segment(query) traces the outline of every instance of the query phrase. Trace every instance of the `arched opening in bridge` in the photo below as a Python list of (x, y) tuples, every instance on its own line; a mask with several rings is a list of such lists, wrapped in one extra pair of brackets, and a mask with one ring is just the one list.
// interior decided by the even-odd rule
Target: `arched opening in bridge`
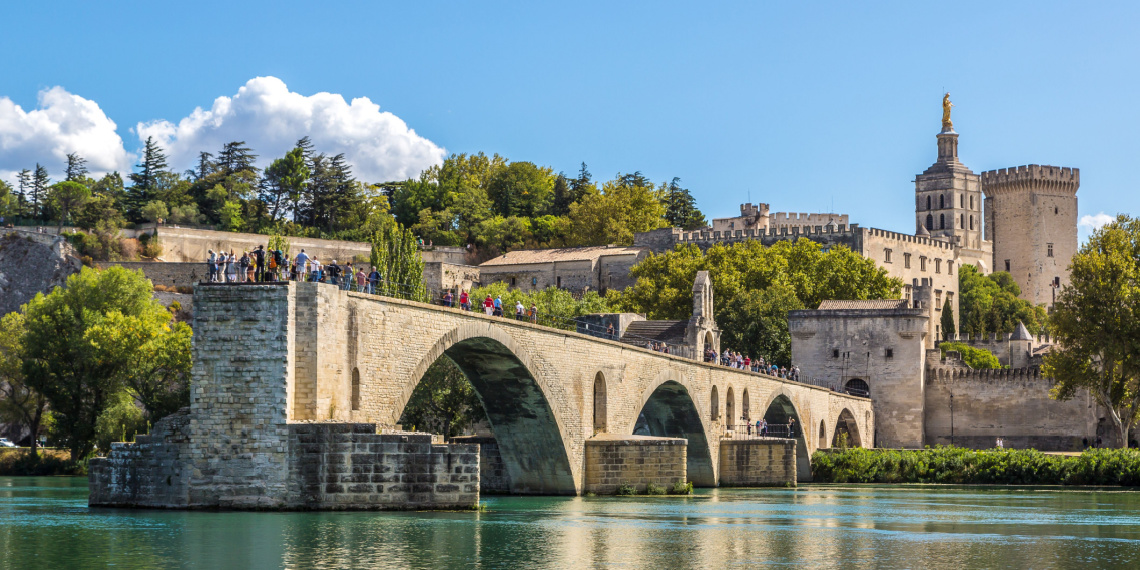
[(824, 421), (821, 420), (819, 428), (819, 440), (818, 449), (824, 449), (828, 447), (827, 442), (827, 433)]
[(715, 361), (717, 357), (715, 350), (716, 349), (711, 332), (706, 332), (704, 337), (703, 350), (707, 355), (705, 358), (706, 361)]
[(725, 423), (728, 430), (735, 430), (738, 422), (735, 413), (735, 405), (733, 387), (728, 387), (726, 394), (726, 416)]
[(857, 378), (852, 378), (845, 383), (845, 391), (849, 394), (862, 397), (869, 397), (869, 385), (863, 379)]
[(770, 404), (764, 415), (764, 419), (769, 425), (769, 435), (791, 438), (796, 440), (797, 480), (802, 481), (811, 481), (811, 475), (810, 454), (806, 443), (805, 430), (809, 429), (803, 423), (791, 400), (786, 395), (779, 395)]
[(749, 393), (747, 388), (745, 388), (742, 393), (741, 402), (741, 417), (744, 423), (750, 423), (750, 410)]
[(674, 381), (667, 381), (656, 388), (644, 405), (639, 415), (634, 431), (634, 435), (683, 438), (687, 439), (687, 478), (697, 486), (711, 487), (716, 485), (708, 440), (696, 404), (684, 386)]
[(351, 410), (355, 411), (360, 409), (360, 376), (359, 369), (354, 367), (352, 372), (351, 383)]
[(714, 384), (711, 391), (710, 406), (710, 416), (713, 421), (720, 419), (719, 410), (719, 398), (717, 388)]
[(607, 425), (607, 395), (604, 375), (599, 371), (595, 377), (593, 389), (593, 425), (595, 434), (605, 432)]
[(493, 434), (509, 481), (509, 491), (514, 494), (576, 495), (569, 457), (561, 432), (549, 402), (532, 374), (518, 357), (499, 341), (488, 337), (473, 337), (451, 344), (436, 361), (429, 366), (408, 400), (400, 419), (405, 428), (436, 433), (451, 437), (476, 432), (484, 435), (487, 428)]
[(840, 414), (837, 420), (833, 437), (832, 447), (862, 447), (859, 431), (855, 417), (846, 407)]

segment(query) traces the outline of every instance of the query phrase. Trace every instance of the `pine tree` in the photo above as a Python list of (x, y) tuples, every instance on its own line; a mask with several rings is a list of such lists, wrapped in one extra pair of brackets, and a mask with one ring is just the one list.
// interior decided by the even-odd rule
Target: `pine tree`
[(86, 166), (87, 160), (75, 153), (71, 153), (66, 156), (67, 160), (67, 164), (65, 172), (66, 176), (65, 181), (78, 181), (89, 173)]
[(680, 186), (680, 177), (674, 177), (670, 183), (666, 185), (663, 199), (666, 210), (664, 218), (673, 226), (688, 230), (706, 226), (707, 224), (705, 217), (696, 206), (695, 201), (689, 190)]
[(47, 197), (47, 192), (50, 185), (50, 180), (47, 169), (43, 166), (37, 163), (32, 179), (31, 197), (32, 199), (32, 216), (38, 220), (42, 215), (44, 203)]
[(194, 176), (196, 180), (200, 180), (204, 179), (216, 171), (217, 166), (213, 161), (213, 154), (203, 151), (199, 153), (198, 162), (194, 172)]
[(592, 174), (588, 171), (586, 163), (582, 162), (578, 176), (576, 179), (570, 181), (571, 195), (571, 203), (580, 201), (592, 185)]
[(129, 217), (134, 220), (141, 220), (141, 209), (149, 202), (157, 198), (159, 174), (167, 168), (166, 156), (153, 137), (148, 137), (144, 144), (143, 159), (141, 164), (136, 165), (139, 171), (131, 173), (129, 177), (133, 185), (127, 192), (126, 203)]
[(17, 211), (19, 216), (30, 216), (29, 212), (28, 197), (32, 187), (32, 172), (27, 169), (23, 169), (17, 174), (18, 186), (16, 198), (17, 200)]
[(552, 214), (558, 216), (563, 216), (569, 214), (570, 206), (573, 202), (573, 194), (569, 182), (563, 173), (559, 173), (555, 181), (553, 191), (553, 197)]
[(248, 171), (256, 171), (254, 163), (258, 157), (254, 154), (252, 150), (246, 146), (244, 141), (229, 142), (225, 144), (222, 150), (218, 155), (217, 166), (224, 175), (229, 176), (236, 173)]

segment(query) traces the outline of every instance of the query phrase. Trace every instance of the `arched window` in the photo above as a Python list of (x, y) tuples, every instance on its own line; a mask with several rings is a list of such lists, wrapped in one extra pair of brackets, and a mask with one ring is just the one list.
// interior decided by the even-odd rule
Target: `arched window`
[(717, 387), (713, 385), (711, 393), (711, 418), (715, 420), (719, 419), (719, 400)]
[(747, 388), (742, 393), (741, 407), (742, 411), (741, 415), (743, 420), (747, 423), (750, 419), (750, 413), (749, 394)]
[(820, 449), (827, 448), (827, 434), (824, 421), (821, 421), (819, 429), (819, 444), (818, 446)]
[(957, 227), (961, 228), (965, 228), (965, 214), (960, 214), (959, 226)]
[(974, 228), (974, 217), (971, 215), (969, 218), (969, 229), (973, 230)]
[(931, 209), (931, 197), (929, 196), (927, 196), (926, 207), (927, 211)]
[(945, 229), (945, 214), (940, 214), (940, 229)]
[(944, 209), (945, 207), (945, 195), (940, 195), (940, 209)]
[(360, 410), (360, 374), (358, 368), (354, 368), (352, 372), (351, 385), (351, 410)]
[(928, 214), (927, 218), (926, 219), (926, 226), (927, 230), (931, 230), (934, 229), (933, 222), (933, 218), (931, 214)]
[(863, 380), (858, 378), (854, 378), (847, 381), (845, 385), (845, 390), (852, 395), (864, 397), (869, 397), (869, 385)]
[(594, 433), (602, 433), (606, 431), (607, 425), (607, 394), (605, 380), (602, 372), (596, 374), (593, 391), (593, 413)]
[(961, 208), (965, 208), (965, 195), (963, 194), (964, 195), (960, 195), (960, 206)]
[(735, 414), (735, 406), (733, 389), (730, 386), (727, 391), (726, 402), (726, 423), (731, 431), (737, 423), (738, 419)]
[(972, 195), (969, 200), (969, 207), (971, 210), (974, 209), (974, 198)]

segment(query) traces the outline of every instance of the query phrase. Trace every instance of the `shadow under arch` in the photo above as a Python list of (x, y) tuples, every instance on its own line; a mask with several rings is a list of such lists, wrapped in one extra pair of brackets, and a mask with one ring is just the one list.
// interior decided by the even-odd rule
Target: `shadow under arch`
[[(805, 432), (810, 427), (805, 425), (789, 396), (781, 392), (773, 397), (766, 409), (763, 417), (770, 426), (780, 426), (788, 424), (791, 418), (795, 418), (795, 424), (793, 437), (796, 441), (797, 480), (801, 482), (808, 482), (812, 481), (811, 472), (811, 464)], [(772, 431), (777, 434), (782, 435), (780, 431)]]
[(862, 447), (860, 434), (856, 419), (852, 412), (845, 407), (840, 413), (835, 423), (835, 428), (832, 440), (832, 447), (838, 447), (839, 442), (841, 435), (846, 434), (847, 438), (847, 446), (852, 447)]
[(657, 386), (645, 401), (638, 417), (633, 431), (634, 435), (683, 438), (687, 439), (687, 477), (695, 486), (706, 487), (716, 487), (716, 480), (709, 445), (696, 403), (685, 386), (674, 380), (667, 380)]
[(429, 366), (441, 357), (450, 358), (471, 383), (483, 406), (495, 437), (504, 464), (510, 477), (512, 494), (576, 495), (577, 491), (561, 423), (552, 408), (541, 381), (531, 371), (530, 358), (506, 333), (488, 325), (480, 327), (464, 326), (449, 332), (427, 354), (412, 374), (413, 381), (407, 386), (397, 408), (397, 419)]

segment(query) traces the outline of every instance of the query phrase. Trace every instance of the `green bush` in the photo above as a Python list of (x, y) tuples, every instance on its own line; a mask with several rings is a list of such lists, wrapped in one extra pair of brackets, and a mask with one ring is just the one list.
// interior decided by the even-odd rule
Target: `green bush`
[(651, 482), (647, 484), (645, 495), (666, 495), (666, 488), (662, 486)]
[(11, 450), (0, 454), (0, 476), (45, 476), (68, 475), (86, 475), (86, 461), (78, 462), (73, 462), (68, 459), (65, 454), (58, 454), (45, 450), (40, 450), (38, 454), (34, 455), (28, 450)]
[(837, 451), (817, 451), (812, 458), (813, 478), (820, 482), (843, 483), (928, 483), (961, 484), (1063, 485), (1107, 485), (1140, 486), (1140, 449), (1090, 449), (1078, 456), (1048, 455), (1035, 450), (973, 450), (955, 447), (939, 446), (920, 450), (874, 450), (859, 448)]
[(669, 494), (674, 495), (691, 495), (693, 492), (693, 483), (691, 482), (677, 481), (679, 482), (674, 483), (669, 490)]
[(637, 494), (636, 488), (632, 485), (626, 484), (622, 484), (616, 490), (615, 494), (619, 496), (632, 496)]
[(997, 357), (988, 350), (975, 348), (959, 342), (941, 342), (939, 346), (941, 354), (944, 358), (947, 351), (956, 351), (960, 353), (962, 359), (968, 367), (975, 369), (998, 369), (1002, 367)]

